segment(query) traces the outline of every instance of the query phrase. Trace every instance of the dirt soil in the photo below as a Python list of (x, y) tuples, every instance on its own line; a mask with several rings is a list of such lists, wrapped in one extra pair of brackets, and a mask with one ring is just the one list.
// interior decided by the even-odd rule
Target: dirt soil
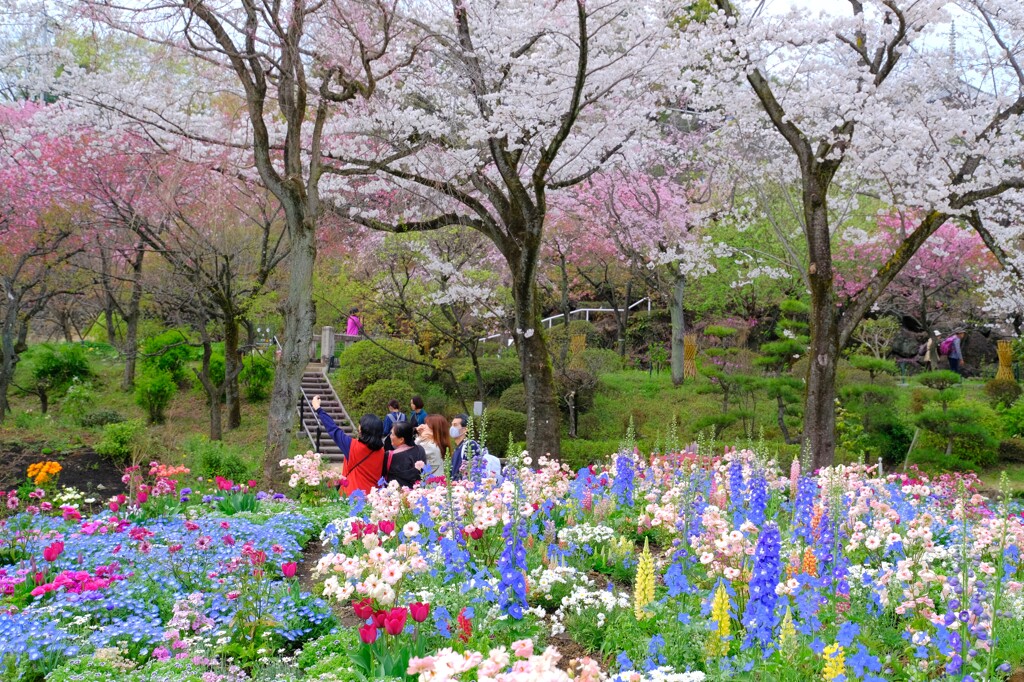
[(81, 447), (61, 452), (44, 453), (45, 444), (29, 442), (2, 442), (0, 446), (0, 490), (14, 488), (25, 482), (28, 466), (33, 463), (47, 460), (59, 462), (62, 467), (59, 479), (60, 484), (74, 487), (86, 494), (93, 494), (103, 499), (127, 491), (121, 480), (122, 470), (106, 459), (101, 457), (91, 448)]
[[(303, 590), (316, 593), (313, 588), (323, 582), (313, 577), (312, 573), (321, 557), (328, 553), (318, 539), (314, 536), (304, 548), (302, 560), (299, 565), (296, 575)], [(339, 620), (343, 628), (357, 628), (363, 624), (351, 608), (344, 607), (336, 601), (332, 599), (328, 601), (334, 614)]]

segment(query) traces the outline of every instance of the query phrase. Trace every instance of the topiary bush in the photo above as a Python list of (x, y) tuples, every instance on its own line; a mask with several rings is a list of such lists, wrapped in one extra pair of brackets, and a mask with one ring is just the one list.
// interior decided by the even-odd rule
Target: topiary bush
[(239, 375), (239, 380), (243, 388), (245, 399), (251, 402), (261, 402), (266, 400), (270, 395), (273, 385), (275, 369), (274, 363), (260, 355), (253, 354), (246, 356), (243, 360), (243, 368)]
[(378, 415), (384, 415), (388, 412), (387, 405), (388, 401), (392, 399), (398, 400), (403, 411), (408, 415), (408, 404), (415, 391), (409, 382), (399, 379), (383, 379), (368, 386), (351, 405), (347, 407), (352, 418), (357, 421), (362, 414), (370, 413)]
[(27, 363), (31, 369), (32, 385), (25, 391), (39, 397), (43, 414), (47, 412), (50, 396), (63, 394), (75, 380), (86, 383), (95, 376), (91, 368), (85, 349), (80, 344), (41, 344), (32, 348), (26, 355)]
[[(408, 358), (423, 361), (422, 356), (418, 348), (410, 342), (397, 339), (383, 339), (376, 341), (359, 341), (347, 347), (339, 357), (339, 367), (336, 374), (337, 379), (335, 384), (344, 402), (361, 395), (371, 384), (396, 377), (402, 377), (411, 384), (418, 384), (425, 375), (425, 368), (400, 358)], [(376, 406), (374, 410), (380, 410), (383, 406)]]
[(525, 389), (525, 385), (521, 383), (510, 386), (501, 394), (500, 403), (500, 407), (508, 410), (525, 413), (527, 409)]
[(1014, 404), (1022, 394), (1022, 390), (1019, 384), (1013, 379), (992, 379), (985, 384), (985, 392), (989, 399), (990, 404), (993, 408), (1004, 407), (1008, 407)]
[(486, 438), (485, 443), (490, 452), (497, 457), (504, 457), (507, 449), (510, 433), (514, 441), (525, 440), (526, 414), (500, 408), (490, 409), (485, 412), (486, 420)]
[(572, 320), (568, 326), (561, 324), (556, 325), (549, 329), (545, 330), (545, 339), (549, 347), (550, 352), (555, 356), (566, 345), (570, 343), (573, 336), (582, 335), (586, 337), (586, 349), (601, 349), (607, 347), (606, 339), (594, 324), (583, 320)]
[(1024, 437), (1024, 401), (1017, 401), (1002, 413), (1002, 422), (1004, 433), (1010, 437)]
[(144, 431), (145, 427), (141, 420), (131, 420), (122, 422), (106, 424), (103, 428), (101, 438), (95, 447), (97, 454), (108, 459), (119, 465), (123, 465), (129, 461), (139, 437)]
[(141, 363), (144, 368), (169, 374), (174, 382), (179, 386), (183, 385), (187, 387), (190, 377), (187, 371), (187, 363), (196, 357), (197, 349), (190, 345), (192, 339), (187, 329), (171, 329), (144, 339), (140, 349), (142, 354)]
[[(485, 395), (490, 398), (498, 398), (505, 390), (513, 385), (522, 381), (522, 371), (518, 357), (514, 354), (506, 354), (500, 357), (494, 356), (487, 356), (479, 358), (479, 362)], [(476, 376), (472, 366), (468, 365), (459, 378), (462, 390), (466, 396), (477, 396)]]
[(135, 403), (146, 411), (150, 423), (163, 423), (165, 418), (165, 411), (177, 390), (177, 385), (172, 375), (168, 372), (148, 368), (136, 381), (135, 396)]

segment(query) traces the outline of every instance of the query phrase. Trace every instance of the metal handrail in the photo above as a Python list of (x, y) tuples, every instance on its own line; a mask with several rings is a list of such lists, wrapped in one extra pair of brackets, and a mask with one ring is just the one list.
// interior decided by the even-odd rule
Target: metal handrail
[[(569, 318), (577, 314), (584, 314), (587, 322), (591, 313), (605, 313), (609, 312), (616, 313), (620, 312), (623, 308), (581, 308), (572, 310), (568, 314)], [(566, 314), (557, 314), (541, 320), (543, 328), (551, 329), (554, 325), (555, 321), (566, 318)], [(652, 303), (649, 297), (645, 297), (624, 308), (626, 310), (632, 310), (642, 303), (647, 302), (647, 311), (650, 312), (652, 308)], [(479, 341), (484, 342), (509, 335), (503, 331), (486, 337), (480, 338)]]
[(318, 453), (320, 451), (320, 447), (322, 432), (322, 423), (312, 406), (311, 402), (306, 395), (305, 390), (300, 388), (300, 398), (298, 407), (300, 420), (303, 429), (309, 437), (309, 431), (306, 427), (304, 417), (305, 406), (308, 404), (312, 415), (316, 418), (317, 425), (314, 444)]

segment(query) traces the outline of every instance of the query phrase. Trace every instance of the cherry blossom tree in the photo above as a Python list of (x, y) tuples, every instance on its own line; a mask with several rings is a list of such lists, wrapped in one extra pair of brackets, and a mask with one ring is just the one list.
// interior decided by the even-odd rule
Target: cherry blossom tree
[[(961, 324), (975, 305), (979, 289), (988, 274), (996, 270), (997, 262), (976, 231), (947, 222), (932, 234), (877, 299), (874, 307), (879, 313), (895, 315), (906, 325), (917, 331), (932, 333), (940, 324), (948, 329)], [(916, 221), (913, 216), (887, 214), (878, 219), (878, 233), (865, 238), (849, 235), (836, 254), (837, 282), (840, 298), (855, 299), (877, 273), (878, 269), (889, 259)]]
[[(832, 463), (836, 444), (835, 414), (836, 368), (839, 353), (860, 320), (928, 238), (952, 217), (965, 217), (1024, 186), (1019, 161), (1024, 145), (1021, 115), (1024, 111), (1024, 71), (1019, 63), (1024, 14), (1015, 0), (974, 0), (956, 3), (940, 0), (850, 0), (845, 12), (833, 14), (794, 9), (783, 16), (763, 12), (764, 2), (716, 0), (717, 13), (686, 28), (707, 47), (694, 62), (693, 76), (701, 80), (700, 106), (717, 107), (735, 123), (723, 122), (722, 134), (749, 126), (774, 130), (785, 151), (763, 167), (764, 173), (795, 172), (799, 179), (802, 227), (809, 260), (807, 273), (812, 309), (805, 421), (815, 466)], [(830, 192), (845, 185), (872, 192), (886, 204), (920, 216), (868, 285), (843, 303), (836, 282), (829, 208)], [(950, 12), (955, 10), (957, 33), (969, 40), (949, 41)]]
[[(673, 61), (678, 40), (674, 2), (611, 0), (602, 3), (518, 0), (477, 3), (427, 1), (410, 8), (412, 20), (426, 35), (422, 58), (398, 79), (380, 84), (362, 119), (350, 119), (345, 131), (363, 144), (328, 150), (332, 157), (346, 162), (353, 172), (370, 173), (376, 182), (365, 183), (368, 190), (377, 191), (382, 185), (411, 200), (397, 216), (372, 206), (341, 202), (354, 220), (373, 228), (398, 232), (456, 226), (477, 230), (493, 241), (511, 273), (515, 338), (528, 398), (526, 445), (532, 452), (559, 454), (559, 415), (547, 347), (542, 332), (537, 277), (551, 193), (582, 182), (616, 155), (651, 139), (657, 111), (677, 96), (678, 68)], [(359, 189), (340, 175), (338, 191)]]
[(71, 258), (82, 249), (82, 217), (76, 206), (80, 198), (72, 193), (56, 191), (51, 185), (55, 170), (79, 165), (80, 151), (72, 141), (47, 135), (38, 118), (38, 106), (26, 104), (0, 108), (0, 423), (9, 411), (8, 393), (20, 355), (26, 348), (30, 323), (54, 297), (74, 292), (60, 287), (61, 275)]
[(205, 162), (223, 156), (225, 149), (236, 152), (231, 160), (238, 173), (257, 179), (281, 204), (290, 248), (286, 294), (281, 299), (283, 349), (271, 396), (263, 476), (268, 482), (278, 474), (277, 462), (286, 455), (295, 423), (294, 410), (313, 332), (312, 280), (316, 255), (318, 225), (323, 212), (320, 185), (327, 168), (325, 131), (344, 113), (346, 103), (372, 95), (379, 82), (410, 61), (416, 43), (406, 40), (406, 24), (398, 22), (398, 0), (308, 0), (260, 6), (244, 1), (156, 0), (125, 4), (110, 0), (84, 0), (68, 4), (68, 21), (124, 37), (142, 38), (149, 50), (126, 49), (115, 69), (82, 69), (67, 61), (58, 82), (40, 86), (58, 91), (64, 103), (94, 114), (92, 121), (136, 129), (186, 159)]
[[(622, 165), (616, 169), (597, 174), (571, 191), (570, 208), (589, 229), (594, 238), (582, 251), (589, 255), (603, 252), (597, 241), (608, 245), (638, 279), (644, 283), (650, 295), (656, 295), (667, 301), (671, 319), (671, 366), (673, 382), (677, 385), (683, 383), (683, 342), (685, 334), (685, 292), (688, 281), (714, 271), (713, 258), (716, 254), (715, 246), (698, 232), (703, 207), (710, 194), (708, 175), (686, 184), (676, 177), (651, 171), (631, 170)], [(728, 251), (719, 246), (716, 255), (725, 255)], [(624, 338), (626, 315), (619, 333)], [(673, 169), (682, 172), (681, 166), (673, 165)]]

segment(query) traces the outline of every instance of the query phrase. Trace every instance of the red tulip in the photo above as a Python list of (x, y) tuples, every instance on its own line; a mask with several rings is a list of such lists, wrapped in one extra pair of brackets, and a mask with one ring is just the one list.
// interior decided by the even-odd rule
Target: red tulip
[(386, 618), (388, 614), (386, 611), (381, 610), (373, 613), (372, 616), (374, 625), (377, 627), (383, 627)]
[(266, 553), (262, 550), (257, 550), (250, 555), (251, 563), (255, 566), (263, 565), (266, 561), (267, 557)]
[[(37, 586), (43, 584), (45, 581), (45, 576), (43, 572), (36, 572), (34, 576), (34, 581)], [(13, 587), (13, 583), (11, 586)]]
[(297, 562), (289, 562), (281, 565), (282, 572), (285, 578), (291, 578), (295, 576), (297, 568)]
[(359, 634), (362, 641), (366, 644), (372, 644), (376, 641), (378, 634), (377, 625), (363, 625), (359, 630)]
[(387, 633), (393, 636), (399, 635), (404, 629), (408, 613), (405, 608), (393, 608), (387, 615), (385, 619), (385, 629)]
[(474, 540), (478, 540), (482, 538), (484, 534), (484, 530), (478, 527), (474, 527), (474, 528), (470, 533), (470, 537)]
[(248, 480), (247, 484), (250, 489), (254, 489), (258, 486), (257, 481), (253, 480)]
[(373, 615), (372, 602), (371, 598), (366, 598), (358, 602), (354, 602), (352, 606), (356, 615), (360, 620), (365, 621)]
[(44, 549), (43, 554), (44, 559), (49, 562), (52, 562), (56, 560), (64, 550), (64, 543), (59, 541), (53, 543)]
[(381, 532), (386, 535), (391, 533), (395, 528), (395, 523), (391, 521), (387, 520), (381, 520), (378, 525)]
[(409, 612), (414, 621), (418, 623), (424, 622), (428, 618), (430, 611), (430, 603), (414, 602), (409, 605)]
[(109, 508), (113, 513), (117, 513), (119, 510), (119, 504), (115, 501), (111, 501), (109, 504)]

